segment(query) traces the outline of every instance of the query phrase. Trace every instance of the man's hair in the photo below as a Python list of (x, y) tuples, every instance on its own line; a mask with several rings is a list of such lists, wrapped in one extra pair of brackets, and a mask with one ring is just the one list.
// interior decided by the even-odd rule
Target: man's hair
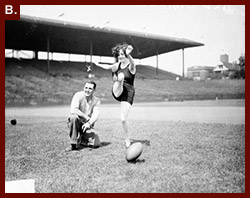
[(86, 83), (93, 84), (94, 86), (93, 87), (95, 91), (96, 87), (96, 83), (93, 81), (85, 81), (84, 85), (85, 87)]

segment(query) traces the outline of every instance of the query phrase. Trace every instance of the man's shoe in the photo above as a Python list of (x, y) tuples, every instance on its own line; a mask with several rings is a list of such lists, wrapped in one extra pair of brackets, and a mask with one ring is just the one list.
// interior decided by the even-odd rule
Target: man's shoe
[(71, 144), (71, 147), (65, 149), (65, 152), (76, 151), (77, 149), (76, 144)]

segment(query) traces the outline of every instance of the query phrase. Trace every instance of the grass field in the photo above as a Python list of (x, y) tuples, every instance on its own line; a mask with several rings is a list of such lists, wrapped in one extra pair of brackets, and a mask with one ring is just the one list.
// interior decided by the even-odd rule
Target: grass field
[(6, 116), (5, 129), (5, 181), (9, 181), (21, 179), (35, 179), (35, 192), (40, 193), (98, 193), (121, 193), (125, 192), (156, 193), (245, 193), (245, 124), (215, 124), (209, 123), (161, 121), (153, 120), (129, 120), (133, 141), (139, 141), (143, 143), (143, 152), (136, 163), (128, 163), (125, 159), (125, 151), (120, 121), (116, 119), (100, 119), (96, 127), (102, 143), (102, 147), (95, 149), (87, 148), (67, 153), (63, 151), (68, 147), (68, 131), (66, 123), (66, 117), (26, 116), (16, 117), (18, 124), (14, 126), (9, 124), (10, 117)]
[[(47, 107), (45, 114), (39, 112), (39, 106), (46, 105), (69, 105), (73, 94), (81, 89), (83, 81), (87, 79), (86, 67), (77, 63), (70, 63), (52, 62), (51, 67), (51, 74), (44, 72), (45, 62), (6, 60), (5, 73), (5, 106), (10, 107), (27, 105), (33, 107), (16, 110), (5, 111), (5, 181), (28, 179), (35, 179), (35, 192), (40, 193), (114, 193), (130, 192), (147, 193), (245, 193), (245, 126), (244, 111), (245, 101), (236, 102), (233, 108), (230, 100), (224, 103), (222, 99), (245, 99), (245, 80), (214, 80), (201, 82), (186, 80), (174, 81), (176, 75), (161, 71), (157, 77), (152, 67), (138, 67), (138, 75), (135, 81), (136, 94), (134, 106), (131, 110), (129, 124), (134, 142), (138, 141), (143, 143), (143, 152), (136, 163), (128, 163), (125, 159), (125, 151), (124, 138), (117, 110), (117, 105), (109, 104), (97, 123), (96, 128), (102, 143), (101, 147), (96, 149), (84, 148), (78, 151), (66, 153), (65, 149), (69, 146), (68, 137), (68, 129), (66, 123), (68, 109), (59, 111), (51, 107)], [(102, 103), (114, 102), (110, 92), (112, 84), (110, 73), (98, 67), (94, 67), (97, 85), (96, 94), (102, 99)], [(190, 109), (184, 105), (187, 100), (204, 100), (211, 98), (210, 102), (196, 102), (188, 103), (195, 108)], [(142, 101), (152, 102), (161, 101), (156, 106), (139, 104)], [(14, 116), (17, 120), (17, 125), (11, 125), (9, 121)], [(168, 101), (185, 101), (183, 102), (166, 102)], [(216, 122), (224, 118), (224, 122)], [(220, 100), (215, 100), (216, 96)]]

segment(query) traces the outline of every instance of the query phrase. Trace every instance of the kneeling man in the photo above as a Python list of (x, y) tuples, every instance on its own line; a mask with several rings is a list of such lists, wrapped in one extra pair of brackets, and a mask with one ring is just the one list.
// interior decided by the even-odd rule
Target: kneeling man
[(71, 147), (65, 150), (68, 151), (77, 150), (80, 145), (96, 147), (100, 147), (100, 141), (98, 135), (94, 131), (94, 125), (98, 118), (100, 110), (100, 99), (94, 95), (96, 87), (96, 83), (93, 81), (86, 81), (84, 85), (83, 91), (80, 91), (74, 94), (71, 103), (70, 114), (68, 120), (68, 125), (70, 133), (69, 132)]

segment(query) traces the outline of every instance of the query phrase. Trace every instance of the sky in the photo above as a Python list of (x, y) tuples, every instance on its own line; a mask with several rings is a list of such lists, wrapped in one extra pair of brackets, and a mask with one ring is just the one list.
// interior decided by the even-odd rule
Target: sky
[[(225, 54), (229, 55), (229, 62), (237, 61), (241, 54), (245, 54), (245, 5), (20, 5), (20, 11), (21, 15), (27, 15), (73, 22), (81, 23), (103, 27), (110, 27), (141, 32), (145, 32), (167, 36), (188, 39), (205, 44), (203, 46), (184, 49), (185, 74), (188, 67), (195, 66), (217, 66), (220, 62), (220, 55)], [(178, 74), (182, 74), (182, 50), (179, 50), (160, 55), (158, 59), (159, 68), (165, 70)], [(140, 64), (148, 64), (156, 67), (156, 57), (152, 57), (140, 60)]]

